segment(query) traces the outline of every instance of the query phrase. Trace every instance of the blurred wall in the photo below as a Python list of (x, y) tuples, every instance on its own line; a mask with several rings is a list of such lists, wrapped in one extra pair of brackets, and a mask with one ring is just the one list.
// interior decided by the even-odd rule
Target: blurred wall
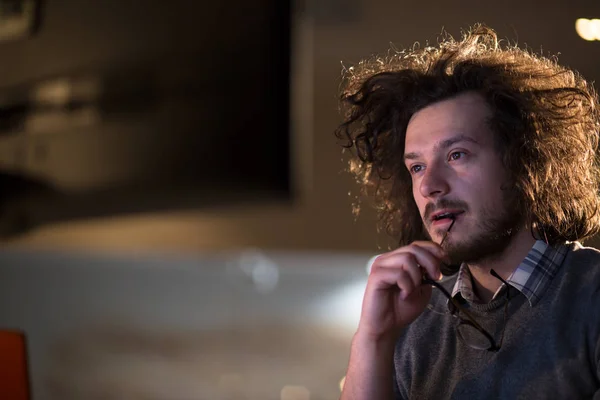
[(0, 255), (0, 329), (16, 329), (26, 334), (28, 368), (34, 400), (143, 399), (164, 400), (203, 399), (303, 399), (308, 397), (279, 397), (280, 390), (288, 385), (308, 387), (312, 399), (333, 399), (339, 397), (339, 383), (346, 370), (350, 342), (358, 320), (366, 277), (366, 255), (342, 255), (323, 252), (250, 252), (184, 256), (121, 256), (93, 254), (58, 254), (54, 252), (2, 251)]

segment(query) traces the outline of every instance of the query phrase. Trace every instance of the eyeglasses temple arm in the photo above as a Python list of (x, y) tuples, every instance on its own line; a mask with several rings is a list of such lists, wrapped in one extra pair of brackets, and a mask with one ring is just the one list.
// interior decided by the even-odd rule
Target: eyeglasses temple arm
[(490, 344), (491, 343), (495, 345), (495, 342), (493, 338), (475, 319), (464, 307), (459, 304), (457, 300), (453, 298), (450, 294), (443, 286), (436, 282), (428, 278), (425, 278), (421, 281), (425, 284), (430, 284), (441, 290), (444, 294), (460, 312), (462, 312), (473, 325), (476, 329), (486, 336), (490, 340)]

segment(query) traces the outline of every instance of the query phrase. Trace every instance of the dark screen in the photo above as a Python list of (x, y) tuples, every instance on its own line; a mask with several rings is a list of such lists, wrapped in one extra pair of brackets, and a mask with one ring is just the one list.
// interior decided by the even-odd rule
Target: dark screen
[(152, 3), (139, 1), (78, 2), (49, 0), (41, 4), (36, 16), (35, 30), (18, 39), (0, 41), (0, 49), (9, 61), (0, 66), (0, 157), (1, 217), (4, 234), (12, 234), (35, 225), (73, 219), (104, 217), (119, 214), (211, 206), (217, 204), (291, 199), (289, 136), (289, 109), (291, 42), (291, 19), (289, 2), (279, 0), (217, 2), (177, 1)]

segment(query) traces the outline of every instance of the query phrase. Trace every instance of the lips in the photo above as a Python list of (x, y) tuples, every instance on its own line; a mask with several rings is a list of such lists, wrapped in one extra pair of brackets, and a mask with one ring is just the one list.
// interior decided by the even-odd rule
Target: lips
[(430, 221), (433, 223), (440, 221), (449, 220), (455, 219), (455, 217), (461, 214), (465, 212), (464, 211), (455, 209), (446, 209), (435, 212), (431, 215)]

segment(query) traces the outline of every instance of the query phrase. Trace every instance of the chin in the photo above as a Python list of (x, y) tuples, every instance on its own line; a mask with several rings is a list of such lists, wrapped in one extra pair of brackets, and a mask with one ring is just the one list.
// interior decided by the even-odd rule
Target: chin
[(452, 264), (471, 263), (478, 263), (483, 261), (492, 259), (503, 254), (506, 249), (510, 244), (513, 237), (509, 235), (501, 236), (483, 236), (473, 238), (467, 241), (452, 241), (447, 243), (448, 245), (443, 246), (447, 252)]

